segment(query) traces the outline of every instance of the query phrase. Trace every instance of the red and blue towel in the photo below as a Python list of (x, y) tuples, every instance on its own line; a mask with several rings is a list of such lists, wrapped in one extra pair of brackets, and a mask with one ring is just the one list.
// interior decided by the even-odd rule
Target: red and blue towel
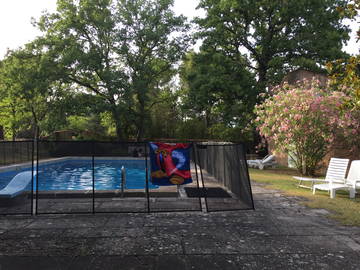
[(151, 182), (156, 185), (179, 185), (191, 183), (192, 181), (190, 170), (190, 150), (193, 145), (186, 143), (181, 143), (173, 144), (161, 143), (149, 142), (150, 150), (151, 176)]

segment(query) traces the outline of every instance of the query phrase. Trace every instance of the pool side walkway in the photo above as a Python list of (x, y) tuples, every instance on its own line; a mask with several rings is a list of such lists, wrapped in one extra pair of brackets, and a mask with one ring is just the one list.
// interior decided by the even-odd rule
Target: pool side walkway
[(0, 217), (0, 270), (23, 269), (122, 269), (162, 269), (166, 270), (189, 269), (346, 269), (360, 269), (360, 228), (342, 226), (326, 217), (327, 211), (320, 209), (310, 209), (300, 204), (301, 198), (285, 196), (279, 192), (265, 189), (259, 184), (253, 183), (253, 189), (256, 211), (238, 211), (211, 213), (194, 212), (190, 213), (125, 214), (67, 215), (48, 215), (29, 217)]

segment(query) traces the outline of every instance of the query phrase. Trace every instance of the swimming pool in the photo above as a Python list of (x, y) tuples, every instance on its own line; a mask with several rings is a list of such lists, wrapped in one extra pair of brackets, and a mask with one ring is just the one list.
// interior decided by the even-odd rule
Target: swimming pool
[[(72, 159), (46, 164), (40, 165), (39, 168), (38, 180), (39, 184), (39, 191), (64, 190), (92, 190), (93, 185), (92, 178), (92, 160), (76, 160)], [(146, 185), (145, 181), (146, 177), (144, 160), (101, 160), (103, 159), (94, 161), (94, 174), (95, 190), (112, 190), (121, 188), (121, 169), (123, 165), (126, 172), (126, 180), (125, 189), (144, 189)], [(31, 168), (26, 168), (16, 171), (12, 171), (0, 173), (0, 190), (7, 185), (15, 175), (22, 171), (31, 170)], [(149, 180), (149, 188), (152, 189), (158, 188), (158, 186), (154, 185), (153, 186)], [(31, 182), (28, 187), (29, 191), (31, 188)]]

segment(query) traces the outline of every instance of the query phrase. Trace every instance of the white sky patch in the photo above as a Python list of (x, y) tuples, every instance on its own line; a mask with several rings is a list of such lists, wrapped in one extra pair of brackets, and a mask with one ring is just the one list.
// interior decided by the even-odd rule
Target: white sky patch
[(43, 9), (53, 13), (56, 9), (56, 0), (0, 0), (0, 59), (2, 59), (6, 53), (8, 49), (15, 49), (33, 40), (37, 36), (38, 36), (42, 33), (31, 25), (31, 17), (38, 18), (41, 16)]
[(358, 54), (359, 54), (360, 44), (358, 41), (357, 43), (357, 35), (356, 33), (360, 27), (360, 18), (358, 17), (357, 16), (356, 20), (351, 21), (349, 20), (345, 20), (345, 24), (350, 26), (351, 30), (352, 30), (350, 39), (344, 47), (344, 50), (348, 53), (353, 55)]
[(199, 16), (200, 17), (205, 15), (205, 13), (203, 10), (197, 9), (195, 8), (198, 6), (199, 2), (199, 0), (175, 0), (174, 3), (174, 10), (177, 15), (179, 15), (181, 14), (189, 18), (190, 20), (197, 16)]

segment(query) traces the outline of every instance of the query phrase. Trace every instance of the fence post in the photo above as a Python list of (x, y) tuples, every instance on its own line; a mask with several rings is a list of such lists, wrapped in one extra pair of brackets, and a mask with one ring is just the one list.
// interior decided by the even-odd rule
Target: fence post
[(15, 148), (14, 150), (15, 145), (15, 141), (12, 141), (12, 145), (11, 143), (12, 147), (11, 146), (12, 151), (12, 164), (16, 163), (15, 162)]
[[(202, 170), (202, 165), (200, 159), (200, 157), (198, 161), (200, 171), (200, 175), (201, 177), (203, 189), (205, 202), (206, 212), (208, 212), (207, 194), (204, 182)], [(197, 149), (197, 155), (199, 158), (199, 150), (197, 147), (196, 151)], [(206, 149), (208, 149), (207, 147)]]
[(39, 180), (38, 174), (39, 170), (39, 142), (40, 141), (36, 140), (36, 192), (35, 209), (35, 215), (39, 214), (38, 213), (38, 202), (39, 196), (38, 197)]
[(228, 179), (226, 177), (226, 157), (227, 159), (226, 150), (227, 150), (229, 146), (227, 146), (223, 145), (223, 184), (225, 187), (227, 183), (229, 183)]
[(1, 148), (3, 149), (3, 158), (4, 162), (3, 165), (6, 165), (6, 152), (7, 146), (5, 141), (1, 144), (5, 147)]
[(201, 197), (200, 188), (198, 176), (197, 165), (196, 158), (197, 160), (196, 152), (195, 150), (196, 144), (192, 143), (194, 159), (195, 171), (196, 178), (197, 184), (197, 188), (199, 196), (199, 203), (200, 209), (202, 212), (202, 208)]
[(31, 215), (34, 215), (34, 183), (34, 141), (31, 142), (32, 147), (31, 152)]
[(147, 148), (147, 144), (146, 142), (144, 143), (145, 147), (145, 160), (146, 176), (146, 183), (145, 181), (146, 186), (146, 190), (147, 206), (147, 212), (150, 213), (150, 204), (149, 191), (148, 174), (148, 157)]
[(94, 141), (92, 143), (92, 213), (95, 214), (95, 162), (94, 157), (95, 153), (94, 153), (95, 148)]
[[(243, 144), (235, 146), (237, 147), (236, 148), (236, 151), (238, 159), (238, 162), (241, 163), (241, 160), (243, 160), (243, 163), (246, 170), (246, 175), (247, 177), (249, 190), (252, 207), (253, 210), (255, 210), (255, 208), (252, 191), (251, 183), (250, 178), (247, 161), (246, 158), (246, 152), (245, 148)], [(240, 157), (239, 148), (239, 146), (241, 147), (242, 157)], [(238, 164), (240, 165), (242, 164)]]

